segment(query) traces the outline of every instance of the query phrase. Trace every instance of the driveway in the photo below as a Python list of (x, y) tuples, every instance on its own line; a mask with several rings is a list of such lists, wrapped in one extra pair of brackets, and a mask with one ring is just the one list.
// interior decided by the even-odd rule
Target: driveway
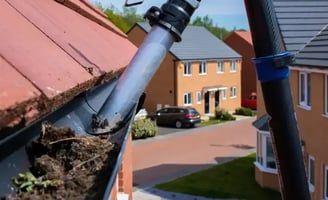
[(255, 151), (256, 139), (256, 130), (251, 124), (256, 118), (246, 119), (210, 126), (192, 129), (183, 129), (178, 132), (165, 135), (160, 135), (150, 139), (144, 140), (140, 140), (133, 142), (133, 165), (134, 185), (140, 188), (150, 187), (156, 184), (174, 179), (196, 171), (202, 170), (247, 154)]
[(196, 123), (195, 127), (191, 128), (179, 128), (178, 130), (178, 128), (163, 126), (158, 126), (158, 131), (157, 135), (165, 135), (178, 132), (191, 130), (192, 132), (192, 129), (196, 129), (202, 127), (200, 126), (197, 124)]

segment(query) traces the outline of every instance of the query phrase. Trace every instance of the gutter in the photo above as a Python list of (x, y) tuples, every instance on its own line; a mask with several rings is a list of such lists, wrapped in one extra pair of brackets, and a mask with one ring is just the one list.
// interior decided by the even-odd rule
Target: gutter
[[(90, 120), (95, 111), (99, 110), (101, 105), (105, 102), (107, 97), (112, 91), (114, 87), (117, 83), (117, 79), (113, 79), (108, 82), (96, 87), (89, 91), (77, 97), (65, 105), (53, 112), (42, 117), (32, 124), (15, 132), (12, 134), (0, 140), (0, 171), (5, 172), (1, 174), (0, 181), (0, 197), (3, 197), (13, 192), (14, 188), (12, 182), (12, 178), (17, 176), (18, 173), (28, 172), (31, 165), (28, 153), (28, 148), (32, 140), (36, 139), (40, 134), (41, 127), (42, 123), (46, 121), (55, 126), (60, 127), (69, 127), (75, 131), (79, 136), (86, 135), (85, 128), (89, 126)], [(135, 104), (133, 111), (129, 115), (126, 124), (119, 130), (111, 135), (110, 142), (115, 143), (119, 149), (119, 153), (116, 159), (114, 168), (111, 174), (102, 197), (105, 200), (109, 199), (111, 194), (111, 190), (115, 182), (123, 157), (129, 135), (135, 112), (136, 106)]]

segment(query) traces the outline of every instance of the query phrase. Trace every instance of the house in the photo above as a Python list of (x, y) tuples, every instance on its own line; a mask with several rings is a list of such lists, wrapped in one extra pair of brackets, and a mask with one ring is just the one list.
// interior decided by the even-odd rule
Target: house
[[(293, 64), (290, 68), (291, 72), (290, 79), (291, 89), (297, 118), (298, 126), (302, 142), (302, 146), (306, 171), (312, 199), (328, 199), (328, 156), (326, 152), (328, 141), (327, 131), (328, 127), (327, 111), (328, 87), (327, 80), (328, 69), (328, 32), (327, 28), (328, 20), (328, 1), (283, 1), (275, 0), (274, 5), (281, 31), (287, 50), (295, 54), (295, 60)], [(255, 164), (255, 179), (261, 186), (272, 188), (279, 189), (277, 173), (272, 146), (272, 142), (269, 131), (262, 95), (258, 94), (258, 113), (259, 119), (253, 124), (257, 129), (257, 158)], [(258, 83), (258, 91), (262, 91), (260, 89)]]
[[(55, 112), (58, 116), (66, 114), (59, 110), (66, 107), (70, 110), (74, 107), (70, 102), (77, 102), (83, 95), (101, 86), (109, 83), (124, 70), (135, 53), (137, 49), (127, 38), (125, 34), (107, 20), (106, 16), (85, 0), (68, 0), (64, 1), (44, 0), (27, 0), (23, 1), (8, 0), (0, 2), (0, 11), (3, 19), (0, 26), (0, 67), (2, 71), (0, 77), (0, 169), (7, 171), (0, 176), (0, 197), (6, 192), (13, 190), (10, 186), (11, 178), (18, 173), (28, 169), (29, 165), (25, 149), (26, 142), (36, 132), (40, 129), (39, 120), (52, 120)], [(116, 164), (118, 172), (111, 174), (115, 183), (109, 190), (111, 199), (132, 199), (131, 137), (126, 140)], [(9, 149), (7, 142), (15, 139)], [(29, 128), (36, 126), (34, 131), (26, 132)], [(12, 152), (23, 156), (14, 158)], [(8, 159), (14, 162), (6, 163)], [(86, 116), (87, 112), (81, 115)]]
[[(193, 26), (188, 26), (182, 35), (183, 40), (179, 43), (174, 44), (164, 59), (161, 65), (146, 89), (146, 96), (145, 107), (148, 112), (155, 112), (161, 108), (168, 105), (181, 106), (191, 106), (197, 109), (202, 115), (207, 114), (214, 114), (215, 107), (220, 107), (231, 111), (240, 106), (241, 96), (241, 85), (240, 81), (241, 65), (241, 56), (229, 47), (203, 27)], [(136, 46), (139, 46), (147, 33), (152, 28), (145, 22), (138, 22), (127, 33), (129, 40), (133, 42)]]
[(255, 56), (254, 50), (253, 46), (251, 33), (248, 31), (234, 31), (224, 39), (224, 42), (228, 45), (239, 54), (243, 57), (241, 65), (241, 98), (243, 99), (247, 99), (252, 93), (256, 93), (256, 81), (257, 81), (255, 64), (251, 61)]

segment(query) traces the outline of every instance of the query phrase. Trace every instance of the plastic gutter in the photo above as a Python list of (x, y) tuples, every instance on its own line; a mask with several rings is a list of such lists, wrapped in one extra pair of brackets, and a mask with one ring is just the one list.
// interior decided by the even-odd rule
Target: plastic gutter
[[(31, 141), (39, 136), (42, 123), (45, 121), (58, 127), (70, 127), (75, 131), (77, 135), (87, 135), (85, 130), (90, 124), (91, 116), (99, 110), (101, 106), (106, 100), (108, 96), (112, 91), (117, 82), (117, 78), (112, 80), (101, 85), (83, 94), (78, 96), (67, 104), (53, 112), (40, 118), (32, 124), (19, 130), (8, 136), (0, 139), (0, 169), (1, 173), (0, 182), (0, 198), (13, 192), (14, 188), (12, 184), (12, 177), (16, 177), (18, 173), (24, 172), (28, 171), (31, 165), (28, 153), (28, 148)], [(111, 191), (116, 179), (123, 157), (135, 111), (135, 109), (128, 115), (130, 115), (122, 128), (113, 134), (111, 136), (109, 140), (117, 145), (119, 152), (116, 158), (115, 165), (109, 179), (103, 195), (103, 199), (110, 199)]]

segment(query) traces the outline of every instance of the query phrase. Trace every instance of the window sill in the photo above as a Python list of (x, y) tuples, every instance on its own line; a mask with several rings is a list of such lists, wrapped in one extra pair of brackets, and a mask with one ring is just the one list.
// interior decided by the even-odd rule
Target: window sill
[(277, 171), (277, 169), (267, 168), (263, 166), (259, 163), (258, 162), (254, 162), (254, 165), (262, 172), (273, 174), (278, 174)]
[(224, 72), (217, 72), (217, 74), (224, 74)]
[(187, 77), (191, 77), (192, 75), (191, 74), (189, 75), (185, 74), (182, 76)]
[(230, 73), (236, 73), (238, 71), (230, 71)]
[(311, 107), (306, 105), (298, 105), (299, 108), (309, 111), (311, 110)]
[(199, 105), (202, 103), (200, 102), (195, 103)]
[(312, 194), (315, 190), (314, 184), (313, 186), (310, 182), (309, 184), (309, 190)]
[(226, 100), (228, 98), (222, 98), (222, 100)]
[(200, 77), (201, 76), (207, 75), (207, 73), (199, 73)]
[[(328, 113), (321, 115), (325, 118), (328, 118)], [(328, 200), (328, 198), (326, 199)]]
[(235, 99), (237, 97), (235, 96), (231, 97), (229, 98), (231, 99)]
[(184, 106), (192, 106), (192, 104), (184, 104)]

